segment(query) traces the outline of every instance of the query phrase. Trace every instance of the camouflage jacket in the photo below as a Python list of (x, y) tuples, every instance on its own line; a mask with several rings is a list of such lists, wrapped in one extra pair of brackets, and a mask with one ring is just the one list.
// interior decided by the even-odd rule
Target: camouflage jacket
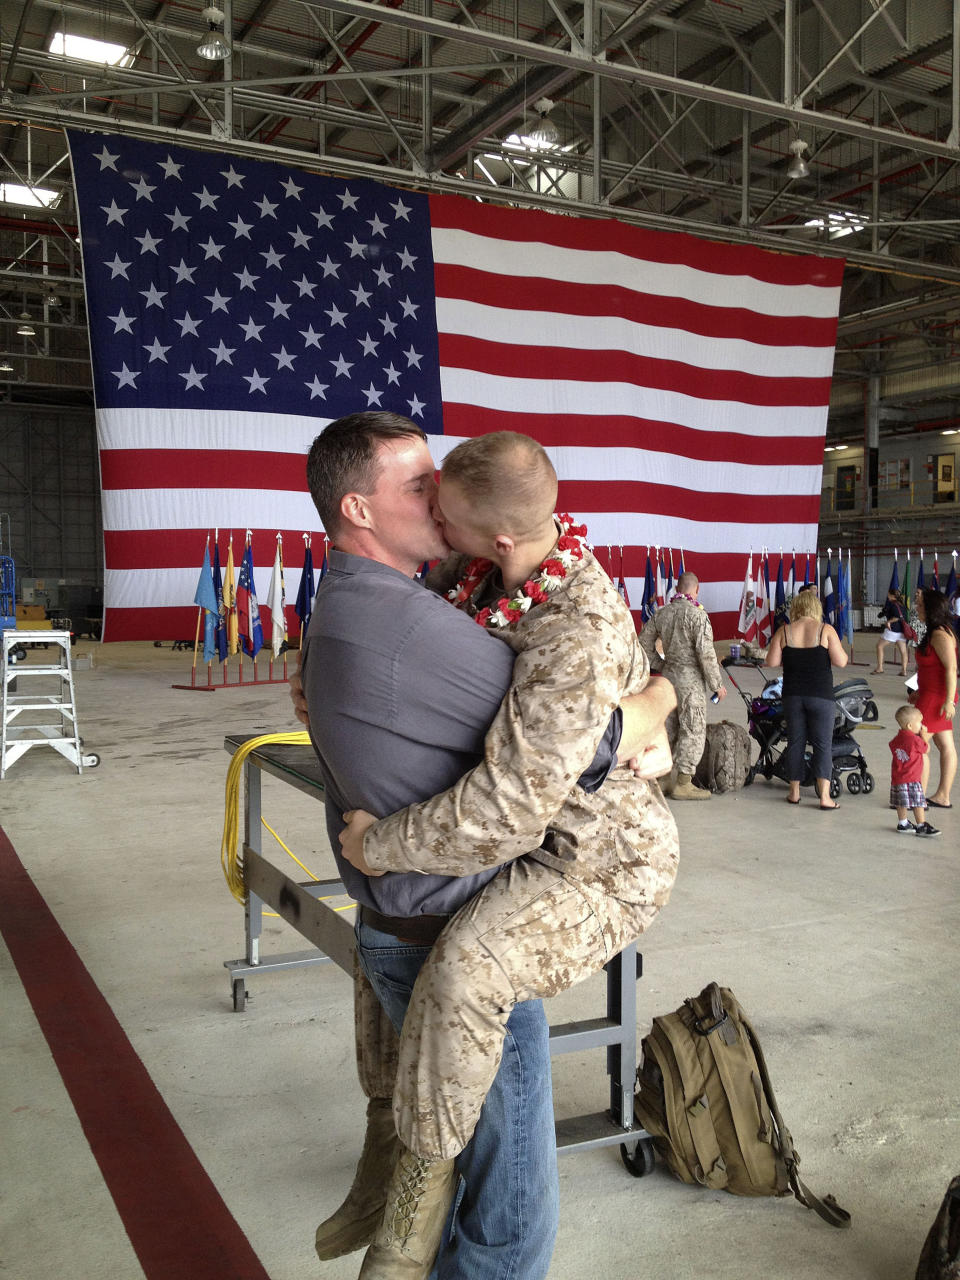
[[(706, 609), (680, 597), (675, 597), (670, 603), (659, 610), (644, 626), (640, 636), (640, 644), (655, 669), (659, 669), (677, 686), (700, 680), (706, 690), (715, 691), (721, 688), (723, 679), (715, 649), (712, 626)], [(655, 647), (659, 637), (665, 657), (661, 663)]]
[[(594, 556), (588, 550), (546, 602), (533, 607), (512, 630), (495, 632), (517, 652), (512, 684), (487, 734), (483, 761), (444, 793), (378, 821), (365, 835), (364, 856), (373, 869), (431, 872), (459, 876), (504, 863), (526, 853), (572, 877), (587, 880), (619, 898), (663, 905), (675, 875), (677, 858), (674, 822), (657, 785), (636, 779), (627, 768), (615, 768), (601, 788), (592, 794), (577, 786), (577, 780), (592, 759), (610, 715), (623, 696), (641, 691), (649, 681), (649, 664), (638, 643), (630, 612)], [(474, 595), (477, 609), (503, 592), (498, 576)]]

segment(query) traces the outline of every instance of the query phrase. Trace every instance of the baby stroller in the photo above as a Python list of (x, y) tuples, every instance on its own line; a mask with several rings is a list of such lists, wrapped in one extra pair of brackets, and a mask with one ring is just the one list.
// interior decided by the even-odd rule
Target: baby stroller
[[(832, 738), (832, 768), (829, 793), (834, 800), (842, 790), (842, 774), (847, 773), (846, 787), (851, 795), (872, 793), (875, 783), (862, 751), (853, 734), (857, 724), (877, 721), (878, 710), (868, 683), (860, 676), (835, 686), (836, 713)], [(740, 687), (732, 673), (734, 659), (726, 658), (721, 661), (729, 678), (746, 705), (749, 735), (758, 743), (759, 754), (746, 776), (745, 785), (750, 785), (759, 774), (769, 780), (775, 777), (787, 782), (784, 750), (787, 741), (786, 722), (781, 698), (782, 678), (767, 680), (759, 697), (754, 697)], [(813, 785), (811, 752), (807, 749), (804, 759), (804, 775), (800, 785)], [(756, 660), (749, 664), (761, 670), (761, 662)]]

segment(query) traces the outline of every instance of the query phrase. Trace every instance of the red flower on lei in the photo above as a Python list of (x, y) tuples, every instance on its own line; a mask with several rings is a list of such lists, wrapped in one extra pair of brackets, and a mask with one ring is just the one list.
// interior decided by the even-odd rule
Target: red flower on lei
[[(517, 593), (511, 597), (504, 596), (497, 601), (495, 608), (486, 607), (476, 612), (475, 621), (482, 626), (505, 628), (517, 624), (531, 608), (546, 601), (567, 575), (569, 567), (583, 556), (583, 543), (587, 531), (585, 525), (573, 525), (571, 516), (566, 512), (556, 517), (562, 531), (556, 545), (556, 554), (542, 562), (535, 574), (525, 581)], [(478, 558), (468, 563), (461, 581), (447, 593), (447, 598), (460, 608), (467, 603), (491, 567), (490, 561)]]

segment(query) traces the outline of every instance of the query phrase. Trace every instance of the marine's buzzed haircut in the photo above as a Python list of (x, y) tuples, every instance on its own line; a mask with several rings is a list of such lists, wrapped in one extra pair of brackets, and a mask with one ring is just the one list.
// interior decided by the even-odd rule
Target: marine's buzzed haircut
[(353, 413), (331, 422), (314, 441), (308, 455), (306, 472), (308, 487), (324, 529), (333, 540), (341, 529), (340, 503), (345, 494), (352, 492), (370, 494), (375, 490), (381, 469), (377, 455), (380, 446), (383, 442), (411, 437), (425, 441), (427, 436), (415, 423), (397, 414), (377, 411)]
[(442, 477), (459, 485), (475, 511), (478, 525), (491, 534), (504, 533), (521, 540), (539, 534), (551, 519), (556, 506), (558, 488), (556, 472), (546, 452), (538, 442), (523, 434), (503, 431), (465, 440), (448, 454), (442, 466)]
[(679, 593), (687, 594), (694, 594), (699, 586), (699, 579), (692, 571), (685, 571), (678, 577), (676, 589)]

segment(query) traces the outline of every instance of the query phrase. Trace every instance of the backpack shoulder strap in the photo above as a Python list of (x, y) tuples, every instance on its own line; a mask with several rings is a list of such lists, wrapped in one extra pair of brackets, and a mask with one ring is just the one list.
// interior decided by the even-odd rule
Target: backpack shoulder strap
[(755, 1031), (747, 1016), (741, 1010), (741, 1022), (752, 1046), (768, 1102), (777, 1130), (783, 1158), (794, 1195), (803, 1205), (814, 1210), (822, 1220), (835, 1227), (845, 1228), (851, 1225), (851, 1215), (839, 1205), (831, 1194), (820, 1200), (800, 1179), (797, 1172), (799, 1157), (793, 1146), (792, 1138), (784, 1123), (779, 1109), (762, 1050)]

